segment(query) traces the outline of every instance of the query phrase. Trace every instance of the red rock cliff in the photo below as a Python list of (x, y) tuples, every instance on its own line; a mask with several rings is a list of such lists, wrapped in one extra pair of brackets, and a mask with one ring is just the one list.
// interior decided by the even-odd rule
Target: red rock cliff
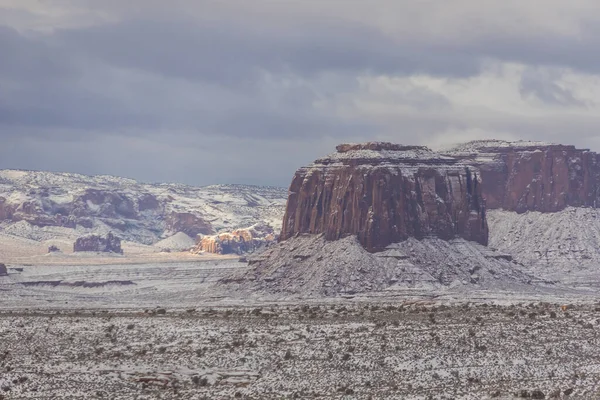
[(507, 142), (494, 140), (470, 142), (459, 146), (447, 154), (456, 157), (480, 169), (483, 185), (483, 193), (488, 209), (502, 209), (519, 212), (531, 211), (550, 212), (560, 211), (568, 206), (595, 206), (598, 202), (600, 187), (600, 159), (597, 154), (586, 149), (577, 149), (573, 146), (532, 142)]
[(487, 245), (488, 231), (478, 172), (455, 159), (435, 153), (425, 147), (399, 145), (387, 143), (341, 144), (337, 152), (297, 171), (291, 185), (280, 239), (285, 240), (299, 233), (324, 234), (327, 240), (335, 240), (350, 235), (356, 235), (363, 246), (370, 251), (382, 250), (389, 244), (402, 241), (410, 237), (422, 238), (433, 235), (447, 240), (458, 236)]

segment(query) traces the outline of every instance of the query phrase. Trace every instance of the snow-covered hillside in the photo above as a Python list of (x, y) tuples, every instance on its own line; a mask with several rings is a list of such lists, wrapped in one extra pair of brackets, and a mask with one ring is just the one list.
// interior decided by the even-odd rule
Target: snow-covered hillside
[(432, 291), (443, 290), (454, 290), (461, 292), (484, 289), (497, 291), (512, 290), (530, 291), (539, 280), (522, 271), (520, 266), (507, 254), (491, 250), (477, 243), (460, 239), (450, 241), (434, 238), (419, 240), (412, 238), (389, 246), (384, 252), (368, 253), (353, 235), (336, 241), (326, 241), (322, 235), (300, 235), (271, 247), (263, 253), (249, 257), (251, 269), (231, 276), (225, 283), (240, 283), (240, 289), (271, 294), (288, 294), (330, 296), (383, 291), (389, 293), (416, 290)]
[(184, 234), (194, 239), (197, 234), (210, 235), (259, 224), (268, 224), (279, 232), (288, 191), (284, 188), (237, 185), (218, 185), (202, 187), (195, 187), (178, 184), (147, 184), (128, 179), (110, 176), (87, 176), (78, 174), (12, 170), (0, 170), (0, 233), (41, 241), (60, 238), (69, 240), (88, 233), (106, 234), (109, 230), (128, 241), (150, 245), (181, 232), (177, 237), (180, 243)]
[(490, 229), (490, 246), (511, 254), (513, 258), (523, 264), (526, 268), (539, 275), (546, 276), (571, 272), (579, 272), (591, 268), (598, 268), (600, 264), (600, 210), (589, 208), (568, 208), (562, 211), (554, 213), (526, 212), (522, 214), (499, 210), (489, 210), (488, 215), (488, 222)]

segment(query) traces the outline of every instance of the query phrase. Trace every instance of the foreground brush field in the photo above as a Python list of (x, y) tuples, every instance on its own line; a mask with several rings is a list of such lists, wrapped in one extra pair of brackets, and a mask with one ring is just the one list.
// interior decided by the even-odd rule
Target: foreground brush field
[(568, 306), (545, 303), (506, 305), (478, 304), (437, 304), (432, 302), (394, 303), (347, 303), (331, 304), (293, 304), (253, 307), (179, 309), (157, 308), (129, 310), (15, 310), (0, 312), (0, 399), (61, 399), (84, 398), (126, 399), (272, 399), (295, 398), (384, 399), (470, 399), (557, 398), (594, 399), (600, 397), (600, 309), (595, 305)]

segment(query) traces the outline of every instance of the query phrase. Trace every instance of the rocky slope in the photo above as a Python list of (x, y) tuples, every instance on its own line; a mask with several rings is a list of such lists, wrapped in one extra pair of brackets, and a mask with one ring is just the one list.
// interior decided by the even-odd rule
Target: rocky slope
[(88, 234), (96, 234), (104, 236), (111, 231), (117, 236), (128, 241), (152, 245), (179, 232), (193, 238), (197, 235), (214, 235), (252, 226), (258, 223), (268, 225), (279, 231), (287, 192), (285, 189), (236, 185), (219, 185), (204, 187), (196, 187), (174, 184), (146, 184), (127, 179), (109, 176), (87, 176), (75, 174), (8, 170), (0, 170), (0, 233), (40, 241), (63, 238), (73, 241), (78, 237)]
[(456, 157), (479, 169), (483, 183), (483, 195), (488, 209), (502, 209), (521, 213), (528, 211), (553, 212), (562, 210), (569, 206), (575, 207), (600, 205), (600, 157), (597, 153), (584, 149), (578, 149), (573, 146), (538, 142), (509, 142), (494, 140), (467, 142), (447, 152), (449, 156)]
[(287, 240), (300, 233), (323, 234), (327, 240), (335, 240), (355, 234), (360, 242), (368, 251), (384, 250), (387, 245), (414, 237), (420, 239), (431, 236), (449, 239), (460, 237), (483, 244), (487, 243), (488, 233), (481, 193), (480, 179), (476, 170), (454, 158), (440, 155), (425, 147), (397, 145), (388, 143), (340, 144), (336, 152), (297, 171), (292, 181), (280, 240)]
[(582, 272), (596, 270), (600, 262), (600, 210), (589, 208), (578, 208), (571, 207), (555, 213), (528, 212), (521, 214), (515, 212), (499, 210), (489, 210), (488, 215), (488, 220), (490, 227), (490, 247), (509, 253), (529, 271), (541, 276), (545, 276), (561, 279), (566, 274), (576, 275)]
[(250, 270), (237, 273), (225, 280), (225, 284), (238, 283), (247, 289), (272, 294), (312, 296), (332, 296), (370, 292), (386, 292), (392, 295), (394, 291), (451, 289), (457, 291), (478, 289), (497, 290), (533, 290), (531, 284), (537, 280), (521, 270), (509, 255), (491, 250), (477, 243), (460, 238), (447, 241), (437, 238), (416, 239), (412, 238), (391, 245), (376, 254), (365, 250), (354, 235), (335, 241), (326, 241), (322, 235), (300, 235), (271, 247), (262, 253), (249, 257)]

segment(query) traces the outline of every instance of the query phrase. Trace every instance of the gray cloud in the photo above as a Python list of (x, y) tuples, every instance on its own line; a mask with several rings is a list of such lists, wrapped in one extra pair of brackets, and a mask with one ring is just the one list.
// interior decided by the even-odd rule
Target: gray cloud
[(312, 77), (325, 71), (352, 72), (368, 71), (374, 73), (390, 74), (419, 72), (449, 76), (467, 76), (479, 72), (479, 62), (476, 58), (439, 49), (433, 49), (416, 42), (399, 41), (371, 27), (356, 23), (344, 23), (333, 21), (311, 21), (297, 30), (271, 27), (258, 25), (236, 24), (236, 21), (129, 20), (85, 29), (61, 31), (57, 35), (69, 48), (83, 52), (92, 57), (123, 67), (136, 68), (168, 76), (206, 80), (227, 85), (241, 85), (254, 82), (263, 70), (278, 74), (291, 73), (306, 77)]
[(549, 74), (545, 71), (537, 69), (529, 68), (524, 71), (521, 78), (520, 91), (522, 96), (533, 96), (544, 102), (550, 104), (567, 106), (568, 105), (585, 106), (584, 102), (576, 98), (573, 93), (569, 90), (560, 86), (555, 80), (560, 79), (560, 73)]
[[(594, 56), (599, 40), (597, 24), (577, 19), (578, 34), (526, 26), (511, 30), (505, 19), (478, 22), (459, 13), (438, 14), (424, 4), (389, 2), (390, 15), (398, 14), (398, 24), (380, 23), (360, 14), (364, 3), (331, 1), (294, 3), (288, 10), (259, 1), (253, 8), (238, 2), (238, 8), (213, 1), (175, 1), (173, 8), (159, 1), (135, 2), (81, 2), (47, 2), (42, 6), (88, 9), (82, 23), (52, 21), (44, 23), (41, 30), (22, 28), (23, 23), (39, 23), (38, 13), (28, 18), (25, 11), (0, 11), (0, 54), (0, 139), (11, 146), (0, 146), (0, 167), (36, 168), (125, 175), (149, 181), (170, 180), (196, 184), (239, 182), (286, 185), (295, 168), (327, 152), (339, 141), (381, 139), (425, 143), (449, 132), (478, 132), (497, 136), (511, 134), (534, 139), (550, 137), (571, 142), (574, 130), (591, 143), (600, 124), (595, 118), (574, 120), (562, 115), (533, 120), (501, 110), (469, 111), (455, 102), (461, 91), (443, 94), (424, 84), (375, 93), (360, 85), (360, 79), (426, 77), (469, 84), (469, 79), (481, 76), (489, 64), (516, 63), (526, 66), (515, 89), (525, 100), (536, 100), (549, 107), (588, 107), (590, 103), (569, 88), (557, 83), (561, 77), (547, 71), (567, 70), (594, 75), (600, 73), (600, 59)], [(462, 1), (453, 8), (476, 7), (476, 3)], [(485, 16), (495, 17), (494, 6)], [(402, 111), (390, 116), (395, 106)]]

